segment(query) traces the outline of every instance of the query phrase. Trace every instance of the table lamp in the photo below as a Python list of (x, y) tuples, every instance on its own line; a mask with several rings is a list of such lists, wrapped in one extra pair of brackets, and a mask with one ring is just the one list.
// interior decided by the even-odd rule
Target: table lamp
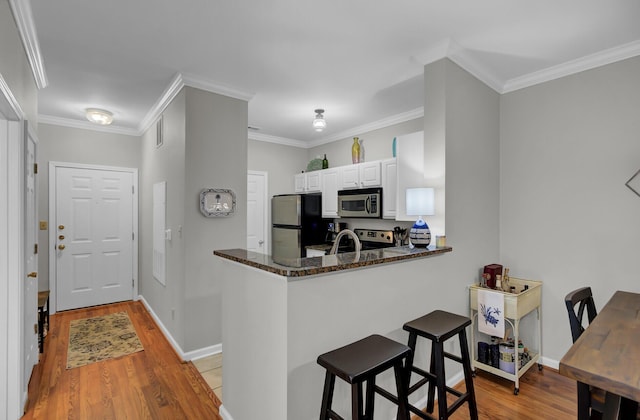
[(434, 215), (434, 188), (408, 188), (406, 191), (406, 214), (410, 216), (419, 216), (410, 231), (409, 240), (415, 246), (419, 246), (426, 247), (430, 244), (431, 236), (430, 230), (427, 224), (422, 218), (423, 216)]

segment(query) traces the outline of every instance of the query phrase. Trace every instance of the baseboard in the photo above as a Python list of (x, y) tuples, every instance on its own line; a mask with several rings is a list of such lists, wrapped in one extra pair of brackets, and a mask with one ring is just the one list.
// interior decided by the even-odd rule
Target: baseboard
[(139, 295), (137, 299), (141, 301), (156, 323), (165, 337), (169, 342), (175, 351), (183, 361), (190, 361), (202, 358), (222, 352), (222, 344), (218, 344), (200, 349), (195, 350), (188, 352), (184, 352), (180, 346), (162, 322), (153, 309), (143, 296)]
[(188, 352), (184, 354), (184, 360), (188, 360), (192, 361), (223, 352), (222, 351), (222, 344), (217, 344), (215, 345), (196, 350)]
[(184, 352), (157, 315), (150, 305), (142, 295), (139, 295), (138, 299), (141, 301), (156, 323), (165, 337), (169, 342), (175, 351), (183, 361), (187, 360)]
[(541, 357), (540, 359), (540, 363), (545, 366), (558, 370), (559, 368), (559, 361), (557, 360), (545, 357)]
[(221, 416), (223, 420), (233, 420), (233, 418), (229, 412), (228, 412), (224, 406), (225, 405), (221, 405), (219, 408), (219, 413)]

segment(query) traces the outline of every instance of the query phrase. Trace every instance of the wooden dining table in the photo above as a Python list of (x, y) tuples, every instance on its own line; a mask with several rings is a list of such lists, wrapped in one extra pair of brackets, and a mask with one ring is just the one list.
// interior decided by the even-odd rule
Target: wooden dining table
[(615, 293), (560, 361), (559, 368), (560, 374), (606, 391), (604, 420), (623, 418), (636, 418), (634, 413), (626, 412), (635, 409), (635, 404), (625, 404), (625, 401), (640, 401), (640, 294), (622, 291), (616, 291)]

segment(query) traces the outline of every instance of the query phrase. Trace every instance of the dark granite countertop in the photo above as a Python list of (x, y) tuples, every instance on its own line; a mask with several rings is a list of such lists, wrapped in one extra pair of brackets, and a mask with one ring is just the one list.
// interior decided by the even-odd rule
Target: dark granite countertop
[(361, 251), (359, 255), (355, 252), (342, 253), (317, 257), (286, 259), (275, 259), (270, 255), (263, 254), (240, 249), (215, 250), (213, 254), (220, 257), (286, 277), (300, 277), (370, 266), (380, 264), (392, 263), (397, 262), (447, 253), (452, 251), (452, 247), (434, 248), (436, 247), (410, 249), (406, 246)]

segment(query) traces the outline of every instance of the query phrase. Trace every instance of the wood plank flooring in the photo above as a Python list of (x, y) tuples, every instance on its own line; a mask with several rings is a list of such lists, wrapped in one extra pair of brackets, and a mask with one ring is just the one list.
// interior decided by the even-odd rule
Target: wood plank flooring
[[(63, 312), (51, 316), (50, 331), (45, 341), (45, 351), (34, 371), (29, 388), (29, 398), (24, 419), (197, 419), (221, 419), (218, 410), (221, 403), (192, 364), (181, 361), (140, 302), (125, 302), (116, 304)], [(479, 371), (474, 381), (480, 420), (520, 420), (549, 419), (560, 420), (576, 418), (576, 387), (575, 382), (558, 374), (555, 370), (546, 367), (540, 372), (534, 367), (521, 378), (519, 396), (513, 395), (513, 382)], [(103, 315), (127, 310), (145, 350), (119, 359), (100, 362), (67, 371), (66, 364), (70, 320)], [(464, 405), (452, 416), (452, 420), (468, 419), (468, 407)], [(463, 381), (456, 388), (464, 390)], [(318, 408), (322, 397), (318, 394)]]
[[(29, 387), (29, 398), (24, 419), (221, 419), (218, 408), (221, 404), (192, 363), (182, 362), (140, 302), (124, 302), (78, 310), (61, 312), (51, 316), (49, 332), (45, 340), (45, 349), (39, 364), (35, 369)], [(122, 357), (67, 370), (66, 362), (69, 332), (69, 324), (71, 320), (104, 315), (126, 310), (144, 347), (144, 351)]]
[[(490, 420), (532, 420), (549, 419), (560, 420), (577, 418), (577, 409), (576, 382), (558, 374), (557, 370), (545, 367), (540, 371), (534, 366), (520, 378), (519, 395), (513, 395), (514, 383), (486, 372), (478, 370), (474, 382), (479, 419)], [(450, 418), (454, 420), (469, 419), (469, 414), (467, 404), (463, 404)], [(461, 391), (465, 390), (464, 381), (454, 387)], [(453, 403), (453, 397), (449, 397), (449, 403)]]

